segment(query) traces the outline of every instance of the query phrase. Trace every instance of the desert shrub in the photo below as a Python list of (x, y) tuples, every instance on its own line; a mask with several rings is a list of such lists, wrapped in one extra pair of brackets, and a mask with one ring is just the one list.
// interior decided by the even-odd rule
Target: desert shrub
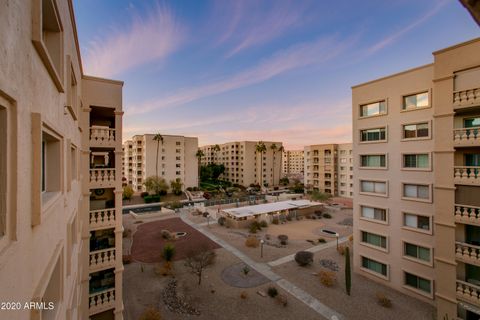
[(242, 269), (243, 274), (246, 276), (247, 276), (250, 271), (250, 267), (249, 269), (248, 265), (245, 265)]
[(345, 256), (345, 250), (346, 246), (344, 245), (339, 245), (337, 249), (338, 253), (343, 256), (344, 254)]
[(242, 299), (246, 299), (248, 296), (246, 292), (244, 291), (242, 291), (240, 295), (241, 300)]
[(253, 221), (249, 226), (249, 232), (252, 233), (256, 233), (256, 232), (261, 230), (261, 227), (259, 222), (255, 221)]
[(163, 239), (169, 240), (172, 239), (172, 235), (170, 231), (166, 230), (161, 230), (160, 232)]
[(219, 222), (217, 223), (221, 226), (224, 226), (226, 221), (226, 218), (224, 217), (219, 217), (217, 222)]
[(301, 266), (306, 266), (312, 263), (313, 261), (313, 254), (312, 252), (304, 251), (300, 251), (296, 253), (294, 258), (298, 265)]
[(144, 198), (144, 197), (149, 195), (149, 193), (147, 192), (141, 192), (140, 196), (142, 197), (140, 198)]
[(328, 213), (324, 213), (323, 216), (323, 218), (330, 219), (333, 217)]
[(278, 294), (278, 290), (276, 289), (277, 288), (272, 286), (267, 289), (267, 294), (271, 297), (273, 298), (277, 296)]
[(287, 245), (287, 241), (283, 240), (281, 240), (280, 243), (281, 245), (286, 246)]
[(123, 264), (128, 264), (132, 262), (132, 259), (131, 255), (123, 255), (122, 258)]
[(348, 239), (352, 244), (353, 242), (353, 234), (349, 236)]
[(168, 243), (164, 245), (163, 250), (163, 258), (168, 262), (172, 260), (175, 254), (175, 248), (172, 244), (168, 244)]
[(390, 299), (387, 297), (382, 292), (378, 292), (376, 293), (377, 303), (386, 308), (390, 308), (392, 307), (392, 303)]
[(256, 237), (250, 236), (246, 238), (245, 244), (247, 247), (256, 248), (259, 246), (259, 241)]
[(126, 200), (130, 200), (134, 194), (134, 192), (133, 188), (129, 185), (123, 187), (123, 191), (122, 198)]
[(278, 235), (278, 239), (281, 241), (286, 241), (284, 242), (288, 241), (288, 236), (283, 234), (279, 234), (281, 235)]
[(272, 220), (272, 224), (278, 225), (279, 223), (279, 219), (277, 218), (273, 218)]
[(160, 265), (160, 264), (155, 267), (154, 268), (154, 273), (158, 275), (165, 276), (167, 276), (171, 274), (172, 272), (172, 266), (170, 262), (166, 262), (162, 265)]
[(124, 230), (122, 234), (122, 237), (125, 238), (130, 237), (131, 233), (131, 230), (128, 228)]
[(145, 203), (149, 203), (160, 202), (160, 196), (158, 195), (148, 195), (143, 198)]
[(285, 307), (287, 306), (287, 296), (283, 294), (278, 294), (276, 297), (277, 301), (282, 305)]
[(156, 309), (152, 307), (150, 307), (144, 311), (140, 317), (139, 320), (162, 320), (162, 317), (159, 311)]
[(263, 220), (260, 222), (260, 226), (263, 228), (269, 227), (268, 226), (268, 225), (267, 221)]
[(323, 238), (319, 238), (318, 241), (320, 243), (326, 243), (327, 241)]
[(332, 287), (336, 282), (336, 276), (334, 272), (330, 271), (321, 270), (318, 274), (320, 281), (324, 286), (328, 287)]

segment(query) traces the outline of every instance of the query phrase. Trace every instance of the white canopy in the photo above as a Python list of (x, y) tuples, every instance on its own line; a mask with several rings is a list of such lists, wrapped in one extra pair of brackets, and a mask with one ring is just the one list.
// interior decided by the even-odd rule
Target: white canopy
[(307, 200), (288, 200), (284, 201), (262, 204), (243, 207), (237, 208), (226, 209), (222, 210), (224, 212), (237, 218), (246, 217), (261, 214), (278, 212), (283, 210), (303, 208), (309, 207), (322, 204), (320, 203), (314, 202)]

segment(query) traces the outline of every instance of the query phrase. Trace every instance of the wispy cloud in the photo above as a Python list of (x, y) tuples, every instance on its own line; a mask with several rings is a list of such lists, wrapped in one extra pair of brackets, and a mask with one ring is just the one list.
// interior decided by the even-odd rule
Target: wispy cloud
[(390, 35), (369, 48), (367, 51), (367, 54), (370, 55), (394, 43), (405, 34), (419, 26), (438, 13), (442, 7), (446, 5), (450, 0), (443, 0), (438, 2), (433, 8), (429, 8), (427, 12), (418, 19), (410, 23), (398, 31)]
[(183, 38), (183, 29), (175, 18), (171, 11), (164, 6), (157, 4), (150, 10), (146, 17), (139, 16), (132, 8), (132, 19), (127, 29), (120, 27), (115, 27), (111, 29), (112, 33), (101, 38), (98, 38), (91, 42), (86, 49), (85, 62), (85, 68), (87, 73), (105, 77), (113, 77), (133, 68), (153, 61), (157, 61), (163, 59), (178, 48)]
[(342, 53), (356, 41), (355, 37), (344, 40), (340, 40), (335, 37), (327, 37), (313, 42), (298, 44), (276, 53), (253, 67), (232, 76), (219, 79), (208, 84), (184, 90), (176, 94), (151, 100), (141, 104), (128, 107), (127, 111), (130, 115), (149, 112), (154, 110), (188, 103), (199, 99), (262, 82), (297, 68), (303, 67), (314, 64), (323, 63), (336, 57)]

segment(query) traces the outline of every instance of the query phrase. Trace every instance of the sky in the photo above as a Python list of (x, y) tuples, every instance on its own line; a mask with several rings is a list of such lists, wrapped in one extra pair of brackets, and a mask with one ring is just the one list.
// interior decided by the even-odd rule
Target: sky
[(83, 65), (85, 74), (124, 81), (123, 102), (124, 113), (123, 140), (137, 134), (156, 133), (198, 137), (201, 145), (247, 140), (281, 141), (287, 149), (303, 149), (303, 145), (352, 141), (351, 122), (351, 86), (432, 62), (432, 52), (480, 36), (480, 29), (463, 6), (457, 0), (368, 0), (364, 1), (276, 0), (214, 0), (208, 1), (178, 0), (174, 1), (146, 0), (141, 1), (113, 0), (78, 0), (74, 2)]

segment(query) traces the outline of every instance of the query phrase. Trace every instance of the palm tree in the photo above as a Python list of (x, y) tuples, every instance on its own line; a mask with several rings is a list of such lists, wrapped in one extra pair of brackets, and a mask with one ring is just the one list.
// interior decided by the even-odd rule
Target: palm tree
[(272, 187), (273, 187), (275, 182), (274, 178), (275, 164), (275, 154), (277, 150), (277, 146), (274, 142), (270, 147), (273, 153), (272, 162)]
[(215, 160), (217, 152), (219, 152), (221, 149), (219, 145), (217, 144), (215, 144), (212, 150), (213, 150), (214, 155), (213, 162), (215, 165)]
[(196, 152), (196, 156), (198, 160), (198, 183), (200, 180), (201, 164), (201, 158), (205, 156), (204, 152), (200, 149)]
[(283, 163), (283, 153), (285, 150), (283, 146), (283, 145), (279, 147), (277, 151), (280, 152), (280, 158), (281, 162), (279, 172), (279, 179), (281, 178), (282, 166), (283, 166), (282, 161)]
[(162, 146), (163, 144), (164, 139), (163, 136), (159, 133), (158, 133), (154, 135), (153, 140), (157, 142), (156, 162), (156, 176), (158, 179), (158, 165), (159, 147), (160, 141), (162, 142)]
[(256, 145), (255, 148), (255, 152), (260, 154), (260, 186), (263, 187), (263, 155), (266, 150), (267, 150), (265, 145), (263, 141), (259, 141)]

